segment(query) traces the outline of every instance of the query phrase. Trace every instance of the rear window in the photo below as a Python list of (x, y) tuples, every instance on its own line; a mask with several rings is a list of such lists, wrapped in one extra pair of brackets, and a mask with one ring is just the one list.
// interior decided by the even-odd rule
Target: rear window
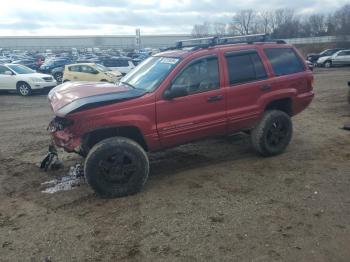
[(275, 75), (280, 76), (287, 75), (300, 72), (305, 71), (304, 65), (301, 61), (300, 59), (292, 48), (269, 48), (264, 50), (272, 66)]
[(242, 51), (244, 52), (225, 53), (229, 74), (230, 85), (234, 85), (236, 84), (248, 82), (255, 81), (267, 78), (267, 74), (260, 58), (256, 51)]

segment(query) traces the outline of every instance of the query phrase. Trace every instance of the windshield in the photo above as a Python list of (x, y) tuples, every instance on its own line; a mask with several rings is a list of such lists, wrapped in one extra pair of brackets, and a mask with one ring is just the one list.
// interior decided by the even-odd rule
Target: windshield
[(321, 55), (330, 56), (334, 54), (340, 50), (326, 50), (322, 52)]
[(126, 84), (132, 86), (137, 89), (141, 89), (149, 91), (152, 91), (158, 87), (159, 85), (165, 78), (173, 69), (180, 60), (179, 58), (157, 57), (150, 57), (144, 61), (139, 65), (131, 72), (121, 79), (121, 84)]
[(100, 71), (104, 72), (108, 71), (112, 71), (110, 69), (102, 65), (98, 64), (96, 64), (96, 68)]
[(29, 74), (37, 72), (25, 66), (21, 65), (8, 65), (8, 67), (16, 73), (19, 74)]

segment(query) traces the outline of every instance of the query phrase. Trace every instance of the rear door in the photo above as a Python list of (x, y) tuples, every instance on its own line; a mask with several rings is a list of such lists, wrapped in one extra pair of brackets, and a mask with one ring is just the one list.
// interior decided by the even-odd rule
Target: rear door
[(250, 129), (255, 123), (259, 117), (260, 113), (259, 109), (258, 100), (262, 94), (267, 93), (271, 91), (271, 86), (268, 79), (268, 74), (257, 50), (254, 49), (222, 53), (226, 64), (225, 73), (226, 78), (225, 85), (227, 88), (227, 111), (228, 131), (232, 133), (239, 130)]
[(156, 102), (157, 126), (161, 141), (163, 147), (170, 147), (213, 135), (226, 134), (225, 97), (225, 89), (221, 87), (220, 75), (218, 57), (212, 55), (199, 58), (189, 63), (179, 72), (170, 85), (166, 90), (172, 90), (179, 87), (186, 89), (187, 93), (172, 99), (166, 99), (162, 98)]
[(284, 92), (290, 91), (295, 93), (288, 94), (290, 98), (299, 93), (308, 92), (310, 91), (310, 85), (308, 82), (310, 81), (309, 74), (306, 67), (301, 58), (293, 48), (286, 46), (288, 47), (275, 48), (265, 48), (263, 49), (268, 61), (271, 66), (274, 76), (271, 82), (272, 89), (276, 91), (280, 90)]
[(343, 50), (345, 51), (341, 51), (334, 59), (333, 64), (343, 65), (347, 65), (350, 64), (350, 50)]

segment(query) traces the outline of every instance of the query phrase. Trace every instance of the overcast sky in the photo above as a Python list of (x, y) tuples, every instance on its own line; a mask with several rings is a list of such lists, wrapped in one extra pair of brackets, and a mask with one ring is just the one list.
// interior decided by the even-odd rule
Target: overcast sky
[(136, 28), (141, 28), (141, 34), (165, 34), (190, 33), (192, 28), (193, 24), (209, 21), (229, 22), (234, 13), (242, 9), (252, 8), (256, 10), (269, 10), (279, 8), (294, 8), (297, 13), (304, 14), (323, 13), (333, 11), (345, 4), (350, 2), (349, 0), (294, 0), (290, 1), (280, 0), (223, 0), (116, 0), (1, 0), (0, 17), (0, 36), (13, 35), (90, 35), (115, 34), (134, 34)]

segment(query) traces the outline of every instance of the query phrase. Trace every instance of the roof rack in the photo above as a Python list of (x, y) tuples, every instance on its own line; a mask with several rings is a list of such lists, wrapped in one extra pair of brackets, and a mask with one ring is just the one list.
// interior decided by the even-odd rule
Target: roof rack
[(175, 49), (190, 48), (194, 50), (202, 48), (208, 48), (214, 46), (232, 44), (236, 44), (243, 43), (252, 44), (258, 42), (273, 42), (279, 44), (283, 44), (287, 43), (283, 40), (272, 40), (269, 34), (253, 34), (251, 35), (246, 35), (230, 37), (213, 37), (199, 38), (189, 39), (177, 41)]

